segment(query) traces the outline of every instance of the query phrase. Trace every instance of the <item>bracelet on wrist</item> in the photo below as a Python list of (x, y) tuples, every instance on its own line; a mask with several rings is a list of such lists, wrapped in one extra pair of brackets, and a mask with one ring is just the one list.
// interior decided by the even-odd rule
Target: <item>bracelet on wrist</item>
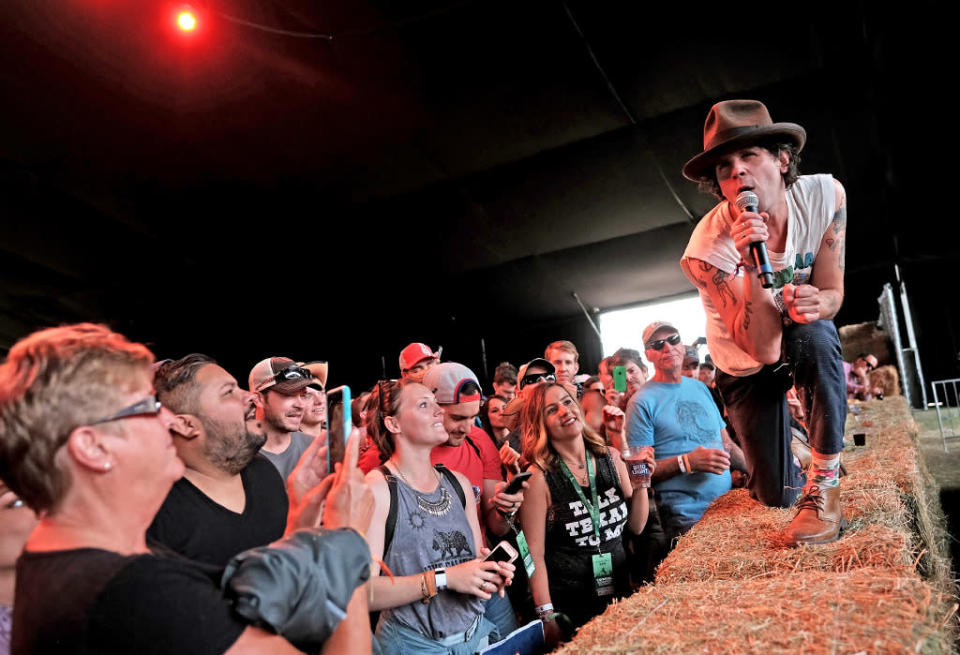
[(677, 456), (676, 460), (680, 471), (682, 474), (686, 474), (687, 472), (682, 454), (681, 456)]
[(535, 612), (539, 618), (554, 611), (554, 607), (552, 603), (546, 603), (535, 608)]
[(435, 584), (437, 592), (445, 590), (448, 586), (446, 572), (445, 568), (439, 568), (434, 571), (435, 575)]
[(683, 455), (683, 459), (687, 472), (692, 474), (694, 471), (689, 458), (689, 453)]
[(421, 579), (421, 586), (422, 602), (425, 604), (429, 604), (433, 597), (437, 596), (437, 591), (435, 573), (434, 571), (429, 571), (422, 574)]

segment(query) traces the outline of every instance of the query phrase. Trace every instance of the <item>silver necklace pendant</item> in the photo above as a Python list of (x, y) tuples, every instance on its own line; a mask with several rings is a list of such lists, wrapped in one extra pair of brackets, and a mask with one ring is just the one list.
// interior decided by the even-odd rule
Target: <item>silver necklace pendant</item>
[(442, 485), (442, 481), (438, 472), (437, 474), (441, 496), (438, 501), (430, 501), (423, 498), (420, 493), (410, 482), (396, 463), (394, 463), (398, 473), (404, 481), (414, 492), (417, 498), (418, 507), (423, 511), (437, 518), (444, 516), (449, 511), (451, 504), (451, 498), (449, 492)]
[(448, 513), (451, 506), (451, 497), (446, 488), (441, 487), (441, 498), (437, 501), (433, 502), (425, 499), (417, 493), (417, 502), (420, 509), (425, 512), (435, 517), (441, 517)]

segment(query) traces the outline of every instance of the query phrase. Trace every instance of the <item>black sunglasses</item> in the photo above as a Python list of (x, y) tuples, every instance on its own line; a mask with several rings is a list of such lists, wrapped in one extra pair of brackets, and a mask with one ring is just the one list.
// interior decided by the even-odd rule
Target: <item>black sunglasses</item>
[(532, 373), (524, 376), (520, 381), (519, 388), (522, 389), (526, 386), (531, 384), (535, 384), (541, 381), (551, 382), (551, 383), (556, 381), (556, 377), (554, 374), (538, 373)]
[(268, 388), (285, 381), (296, 380), (310, 380), (314, 377), (311, 371), (305, 368), (295, 365), (291, 365), (277, 373), (259, 386), (255, 391), (262, 391)]
[(94, 425), (129, 417), (144, 415), (155, 415), (159, 413), (162, 408), (161, 402), (157, 399), (156, 395), (151, 395), (146, 398), (120, 410), (113, 414), (87, 423), (87, 425)]
[(655, 340), (646, 344), (647, 348), (658, 351), (662, 350), (666, 342), (671, 346), (679, 344), (682, 338), (676, 333), (664, 339)]

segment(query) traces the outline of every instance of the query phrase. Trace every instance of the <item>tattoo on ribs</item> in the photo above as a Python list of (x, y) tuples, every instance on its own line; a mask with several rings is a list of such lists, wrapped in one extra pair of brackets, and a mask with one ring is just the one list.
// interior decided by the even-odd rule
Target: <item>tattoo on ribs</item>
[(751, 317), (751, 311), (752, 313), (751, 304), (753, 304), (749, 301), (745, 301), (744, 314), (742, 325), (744, 331), (747, 331), (749, 328)]
[(737, 301), (735, 296), (727, 281), (727, 275), (722, 269), (717, 269), (712, 279), (712, 280), (716, 287), (724, 308), (727, 306), (727, 299), (728, 297), (732, 305), (736, 305)]

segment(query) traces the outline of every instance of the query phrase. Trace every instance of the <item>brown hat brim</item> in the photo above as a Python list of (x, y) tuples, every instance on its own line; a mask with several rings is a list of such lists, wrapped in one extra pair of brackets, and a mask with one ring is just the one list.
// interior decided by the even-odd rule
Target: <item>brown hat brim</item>
[(784, 137), (795, 146), (798, 153), (805, 146), (806, 132), (804, 128), (794, 123), (776, 123), (766, 126), (758, 127), (740, 128), (737, 134), (728, 138), (690, 159), (681, 170), (685, 178), (698, 183), (702, 178), (712, 176), (706, 171), (714, 166), (718, 157), (737, 148), (746, 146), (759, 140), (774, 136), (780, 136)]
[(306, 379), (285, 380), (269, 387), (268, 387), (262, 391), (275, 391), (283, 395), (292, 395), (298, 393), (303, 389), (314, 384), (316, 382), (315, 378)]

